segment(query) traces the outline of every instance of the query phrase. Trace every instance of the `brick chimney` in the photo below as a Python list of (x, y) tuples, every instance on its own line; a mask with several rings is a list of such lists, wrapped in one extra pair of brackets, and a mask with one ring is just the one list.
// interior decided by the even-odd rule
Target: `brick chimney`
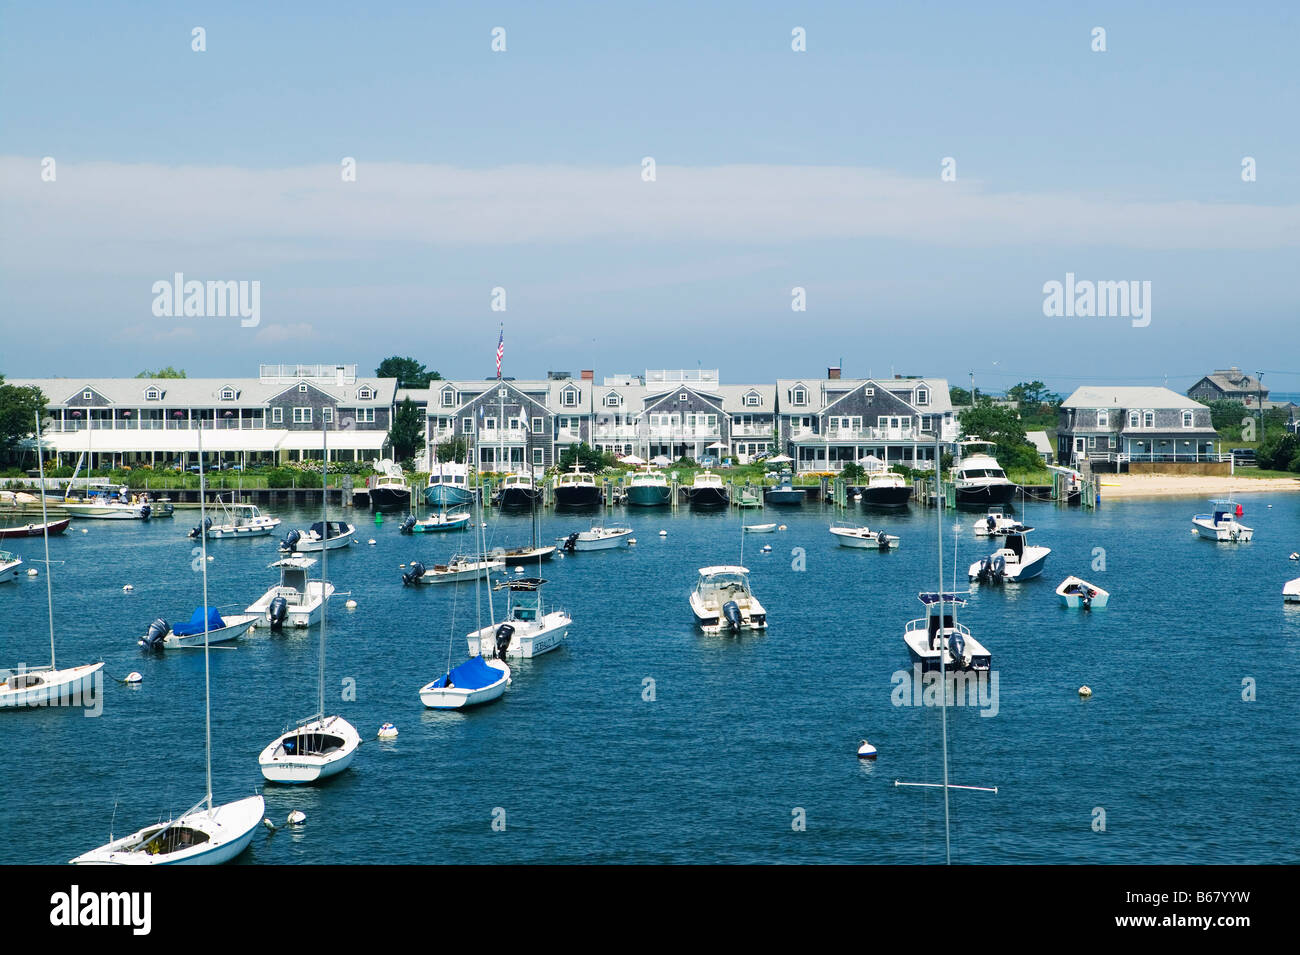
[(585, 381), (594, 382), (594, 370), (581, 370), (581, 380)]
[(837, 366), (833, 366), (827, 368), (827, 378), (830, 380), (839, 380), (841, 377), (841, 368)]

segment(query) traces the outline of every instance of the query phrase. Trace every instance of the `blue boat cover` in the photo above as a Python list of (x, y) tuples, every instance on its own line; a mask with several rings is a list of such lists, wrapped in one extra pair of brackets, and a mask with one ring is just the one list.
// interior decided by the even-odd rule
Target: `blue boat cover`
[[(190, 636), (204, 633), (204, 608), (200, 607), (195, 609), (189, 622), (175, 625), (172, 630), (176, 636)], [(226, 626), (217, 609), (210, 607), (207, 611), (207, 630), (210, 631), (222, 629)]]
[[(482, 689), (504, 678), (504, 674), (501, 670), (488, 666), (483, 657), (474, 656), (453, 668), (451, 672), (451, 684), (453, 688), (472, 689)], [(446, 674), (434, 681), (434, 687), (442, 687), (446, 685)]]

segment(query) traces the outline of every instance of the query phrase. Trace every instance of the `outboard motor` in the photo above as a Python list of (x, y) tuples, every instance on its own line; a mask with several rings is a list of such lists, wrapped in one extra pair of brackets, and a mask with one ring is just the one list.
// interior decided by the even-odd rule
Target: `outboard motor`
[(416, 561), (411, 563), (410, 570), (406, 573), (402, 574), (403, 585), (412, 585), (416, 583), (424, 576), (426, 568), (421, 562)]
[(497, 629), (495, 635), (495, 655), (497, 658), (504, 659), (514, 633), (514, 626), (503, 622)]
[(1004, 582), (1006, 574), (1006, 565), (1005, 558), (1000, 554), (993, 557), (990, 567), (991, 578), (994, 583), (1000, 584)]
[(280, 550), (292, 553), (296, 550), (297, 544), (301, 538), (301, 534), (299, 530), (295, 529), (288, 533), (281, 543)]
[(563, 550), (569, 553), (573, 553), (575, 550), (576, 542), (579, 535), (576, 531), (567, 538), (562, 546)]
[(976, 578), (979, 583), (988, 583), (992, 572), (990, 559), (987, 556), (980, 559)]
[(212, 517), (206, 517), (201, 525), (196, 525), (189, 534), (189, 537), (196, 539), (206, 533), (212, 527)]
[(1090, 588), (1084, 587), (1079, 587), (1080, 604), (1081, 608), (1086, 611), (1091, 611), (1093, 592)]
[(889, 545), (888, 536), (882, 529), (876, 533), (876, 540), (880, 549), (888, 549)]
[(150, 625), (146, 634), (139, 642), (140, 646), (147, 650), (163, 650), (164, 639), (171, 629), (167, 621), (162, 618), (157, 618)]
[(416, 523), (416, 518), (412, 513), (407, 516), (399, 527), (399, 532), (402, 534), (411, 534)]
[(954, 627), (953, 631), (950, 635), (948, 641), (948, 645), (952, 658), (954, 667), (965, 668), (965, 645), (964, 638), (959, 630)]
[(990, 515), (986, 519), (986, 526), (989, 533), (993, 532), (996, 526), (996, 521), (994, 517)]
[(738, 604), (734, 601), (727, 601), (722, 608), (722, 615), (730, 626), (732, 632), (738, 632), (741, 628), (741, 613)]
[(147, 520), (150, 518), (152, 509), (150, 503), (144, 503), (141, 507), (141, 516), (143, 520)]
[(268, 615), (271, 632), (281, 632), (288, 615), (288, 601), (283, 595), (276, 595), (269, 604)]

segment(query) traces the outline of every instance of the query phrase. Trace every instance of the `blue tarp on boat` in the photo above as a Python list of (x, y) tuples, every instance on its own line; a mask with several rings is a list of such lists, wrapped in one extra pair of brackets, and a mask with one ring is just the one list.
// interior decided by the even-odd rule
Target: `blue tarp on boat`
[[(481, 689), (499, 681), (505, 676), (501, 670), (489, 666), (481, 656), (474, 656), (450, 670), (452, 688), (473, 689)], [(434, 681), (434, 687), (442, 687), (446, 685), (446, 674)]]
[[(200, 607), (193, 612), (190, 622), (177, 624), (171, 629), (176, 636), (190, 636), (204, 633), (204, 608)], [(216, 608), (207, 608), (207, 630), (211, 631), (225, 628), (225, 624)]]

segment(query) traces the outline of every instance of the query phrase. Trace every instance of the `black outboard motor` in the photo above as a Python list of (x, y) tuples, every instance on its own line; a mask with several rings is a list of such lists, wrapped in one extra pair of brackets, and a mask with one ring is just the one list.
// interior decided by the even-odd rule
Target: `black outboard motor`
[(399, 527), (399, 532), (403, 534), (411, 534), (416, 523), (416, 518), (412, 513), (407, 516)]
[(271, 632), (281, 632), (288, 615), (288, 601), (283, 595), (276, 595), (269, 604), (268, 613)]
[(741, 613), (738, 604), (734, 601), (727, 601), (722, 608), (722, 613), (733, 632), (739, 632), (741, 628)]
[(296, 546), (301, 538), (301, 534), (299, 530), (295, 529), (289, 532), (283, 540), (280, 546), (280, 550), (292, 553), (296, 550)]
[(147, 520), (150, 518), (152, 509), (150, 504), (147, 502), (141, 505), (141, 515), (143, 520)]
[(189, 533), (189, 538), (197, 539), (208, 531), (212, 525), (212, 517), (206, 517), (201, 525), (196, 525)]
[(1081, 608), (1086, 611), (1091, 611), (1093, 592), (1090, 588), (1080, 586), (1078, 590), (1080, 598)]
[(879, 548), (883, 550), (889, 548), (888, 536), (885, 531), (881, 530), (876, 533), (876, 540)]
[(990, 560), (987, 556), (980, 559), (976, 578), (978, 583), (988, 583), (991, 575), (991, 564)]
[(986, 526), (989, 533), (993, 532), (996, 526), (996, 519), (991, 515), (986, 518)]
[(991, 567), (991, 578), (994, 583), (1000, 584), (1004, 583), (1006, 574), (1006, 565), (1005, 558), (1000, 554), (992, 558)]
[(406, 573), (402, 574), (403, 585), (412, 585), (419, 581), (425, 573), (425, 566), (420, 562), (416, 561), (411, 563), (410, 570)]
[(579, 534), (576, 532), (569, 535), (562, 546), (563, 550), (569, 553), (573, 553), (575, 550), (576, 542), (578, 538)]
[(948, 639), (948, 647), (951, 654), (954, 667), (965, 668), (965, 643), (964, 638), (960, 631), (954, 628)]
[(162, 618), (157, 618), (150, 625), (146, 634), (139, 642), (140, 646), (147, 650), (161, 651), (164, 646), (164, 640), (171, 628), (167, 621)]
[(495, 656), (500, 659), (504, 659), (514, 633), (514, 626), (503, 622), (497, 629), (495, 635)]

